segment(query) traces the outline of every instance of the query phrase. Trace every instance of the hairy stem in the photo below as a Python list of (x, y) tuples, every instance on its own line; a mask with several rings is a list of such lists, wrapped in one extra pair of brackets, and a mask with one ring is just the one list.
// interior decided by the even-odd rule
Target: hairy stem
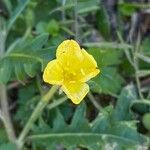
[[(16, 139), (16, 138), (12, 122), (11, 123), (11, 119), (9, 111), (9, 106), (8, 102), (7, 93), (6, 86), (4, 84), (0, 84), (0, 100), (1, 108), (1, 112), (3, 116), (3, 122), (9, 139), (11, 143), (12, 142), (14, 143)], [(3, 57), (5, 50), (5, 43), (7, 34), (5, 28), (4, 19), (2, 18), (0, 18), (0, 58)]]
[(13, 142), (14, 143), (16, 139), (16, 138), (13, 126), (11, 120), (10, 114), (9, 111), (9, 107), (8, 103), (7, 98), (6, 86), (1, 84), (0, 87), (0, 96), (1, 104), (1, 108), (3, 119), (3, 121), (7, 134), (10, 141), (11, 142)]

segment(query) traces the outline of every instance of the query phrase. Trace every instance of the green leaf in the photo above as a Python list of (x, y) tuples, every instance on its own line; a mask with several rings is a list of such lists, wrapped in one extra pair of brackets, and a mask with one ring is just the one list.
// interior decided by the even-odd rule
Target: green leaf
[[(58, 145), (61, 144), (66, 147), (64, 148), (69, 148), (77, 146), (82, 146), (80, 147), (88, 148), (92, 150), (93, 147), (97, 149), (98, 150), (104, 148), (106, 144), (111, 143), (111, 144), (115, 142), (117, 144), (122, 148), (126, 145), (130, 147), (137, 145), (146, 144), (147, 140), (144, 136), (141, 135), (136, 131), (135, 122), (131, 121), (125, 122), (127, 121), (122, 121), (120, 122), (115, 119), (115, 121), (112, 116), (113, 108), (114, 107), (110, 107), (104, 108), (101, 113), (97, 117), (94, 122), (89, 125), (89, 123), (85, 117), (85, 104), (83, 103), (78, 106), (78, 107), (75, 112), (72, 120), (70, 125), (68, 125), (67, 122), (65, 126), (64, 122), (63, 124), (64, 120), (60, 119), (63, 118), (58, 112), (57, 115), (62, 117), (59, 119), (54, 120), (54, 122), (57, 122), (56, 127), (57, 125), (57, 132), (53, 126), (51, 129), (51, 133), (47, 134), (39, 132), (40, 134), (34, 132), (34, 134), (30, 136), (29, 137), (28, 139), (38, 146), (42, 145), (45, 149), (48, 147), (54, 146), (53, 148), (57, 148), (52, 144)], [(60, 120), (62, 120), (62, 126), (57, 124), (61, 124)], [(87, 128), (88, 126), (88, 130), (84, 130)], [(60, 127), (59, 132), (58, 131), (58, 127), (59, 129)]]
[(4, 60), (3, 62), (0, 62), (0, 83), (7, 83), (9, 81), (11, 74), (12, 68), (9, 64), (8, 60)]
[(141, 4), (137, 3), (119, 3), (118, 6), (119, 9), (122, 14), (127, 16), (131, 16), (136, 10), (141, 9), (146, 9), (150, 8), (150, 5), (149, 4), (139, 3)]
[(121, 58), (123, 54), (123, 52), (118, 49), (110, 49), (112, 48), (108, 49), (105, 49), (105, 50), (98, 48), (91, 48), (87, 51), (95, 58), (98, 65), (98, 67), (101, 67), (99, 68), (112, 65), (116, 65), (121, 63)]
[(25, 8), (29, 2), (29, 0), (20, 0), (19, 4), (18, 5), (15, 9), (13, 13), (12, 14), (12, 15), (8, 21), (8, 24), (7, 29), (9, 30), (12, 26), (21, 13)]
[(15, 74), (17, 78), (17, 80), (23, 83), (22, 81), (25, 79), (25, 75), (24, 70), (22, 64), (18, 63), (17, 65), (16, 63), (14, 70), (15, 68)]
[(84, 131), (89, 131), (90, 129), (90, 127), (88, 125), (87, 119), (85, 119), (86, 106), (84, 102), (82, 102), (77, 108), (74, 114), (70, 127), (77, 132), (78, 131), (82, 129)]
[(99, 30), (103, 37), (107, 40), (109, 40), (111, 36), (110, 35), (110, 24), (107, 12), (103, 5), (101, 3), (100, 10), (97, 11), (97, 16), (96, 14), (97, 18), (96, 16), (97, 20), (97, 25)]
[(113, 111), (113, 106), (112, 105), (105, 107), (102, 112), (101, 114), (100, 112), (92, 123), (92, 132), (97, 133), (97, 132), (102, 133), (107, 133), (107, 130), (110, 126), (110, 120), (111, 122), (110, 118)]
[(33, 64), (27, 63), (25, 65), (24, 63), (24, 68), (27, 75), (33, 78), (36, 74), (38, 71), (37, 63), (31, 63)]
[(28, 49), (29, 48), (31, 50), (35, 51), (35, 52), (40, 49), (47, 43), (49, 35), (48, 33), (44, 33), (38, 36), (26, 45), (25, 46), (23, 49)]
[(130, 110), (130, 106), (132, 102), (133, 102), (137, 99), (137, 95), (135, 89), (136, 88), (132, 85), (129, 85), (127, 86), (122, 90), (120, 95), (117, 101), (116, 107), (115, 108), (113, 114), (114, 119), (118, 120), (119, 121), (124, 120), (128, 120), (133, 119), (133, 114)]
[(117, 68), (109, 67), (104, 67), (99, 69), (102, 71), (93, 79), (91, 80), (94, 81), (94, 86), (91, 87), (91, 91), (92, 90), (95, 92), (102, 93), (100, 92), (106, 93), (112, 95), (116, 95), (120, 90), (124, 81), (123, 79), (118, 73), (116, 69)]
[(100, 92), (107, 93), (113, 95), (119, 92), (124, 81), (122, 77), (121, 77), (117, 71), (117, 67), (114, 67), (121, 63), (122, 51), (116, 50), (117, 49), (112, 49), (106, 50), (108, 49), (103, 50), (98, 48), (90, 48), (88, 51), (95, 59), (101, 72), (93, 79), (91, 80), (95, 82), (91, 83), (94, 85), (90, 88), (95, 92), (102, 93)]
[(61, 114), (59, 109), (56, 109), (56, 116), (53, 121), (53, 129), (56, 133), (57, 132), (61, 129), (61, 131), (63, 127), (64, 129), (66, 125), (63, 115)]
[(79, 2), (81, 1), (78, 2), (76, 8), (77, 6), (77, 13), (80, 14), (84, 14), (95, 11), (99, 9), (99, 5), (98, 7), (99, 3), (99, 1), (97, 0), (91, 0), (93, 1), (89, 0), (85, 0), (87, 1), (83, 1)]
[[(38, 36), (33, 39), (29, 40), (21, 39), (14, 44), (9, 47), (8, 50), (5, 55), (0, 61), (0, 81), (3, 82), (7, 82), (14, 71), (17, 78), (17, 80), (21, 82), (25, 79), (27, 73), (30, 77), (34, 77), (38, 71), (43, 70), (48, 61), (52, 59), (54, 56), (54, 48), (43, 48), (47, 42), (48, 38), (48, 34), (46, 33), (43, 34)], [(5, 74), (9, 75), (6, 77), (5, 78), (6, 75)]]
[[(110, 134), (106, 134), (90, 133), (85, 133), (79, 132), (81, 133), (66, 133), (48, 134), (34, 135), (29, 137), (30, 140), (35, 141), (41, 141), (46, 144), (47, 143), (63, 143), (65, 146), (70, 147), (72, 145), (80, 145), (84, 147), (90, 147), (94, 145), (94, 144), (99, 146), (99, 148), (104, 147), (104, 141), (107, 141), (109, 143), (113, 143), (117, 141), (117, 142), (130, 145), (130, 146), (134, 145), (139, 144), (139, 136), (137, 136), (134, 140), (132, 136), (130, 139), (127, 137), (123, 137), (115, 135)], [(143, 141), (141, 141), (141, 145), (144, 141), (146, 141), (141, 138)], [(129, 131), (128, 129), (129, 133), (131, 133), (130, 129)], [(121, 130), (123, 127), (124, 126), (121, 126)]]
[(4, 144), (0, 145), (0, 150), (16, 150), (17, 149), (15, 145), (16, 144), (6, 143), (8, 144)]
[(60, 26), (58, 21), (57, 23), (57, 21), (53, 19), (51, 20), (50, 21), (47, 25), (46, 30), (49, 34), (50, 32), (50, 35), (55, 36), (57, 36), (59, 33)]

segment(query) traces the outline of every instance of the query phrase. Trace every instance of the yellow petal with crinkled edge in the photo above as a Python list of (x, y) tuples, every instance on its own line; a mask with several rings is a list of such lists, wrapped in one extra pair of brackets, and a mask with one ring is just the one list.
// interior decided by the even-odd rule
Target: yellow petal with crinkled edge
[(74, 104), (79, 104), (83, 99), (85, 97), (89, 90), (89, 88), (88, 84), (80, 82), (76, 82), (74, 83), (65, 83), (62, 87), (62, 89), (71, 100)]
[(78, 70), (79, 70), (81, 63), (83, 59), (83, 55), (82, 53), (79, 45), (76, 41), (72, 40), (66, 40), (60, 44), (57, 49), (56, 56), (56, 57), (61, 65), (64, 67), (64, 70), (69, 70), (69, 72), (74, 73)]
[(71, 55), (75, 55), (76, 54), (80, 55), (81, 51), (79, 44), (75, 41), (73, 40), (66, 40), (62, 42), (58, 47), (56, 51), (56, 57), (58, 58), (63, 55), (67, 53), (69, 53)]
[(93, 56), (89, 54), (83, 49), (82, 48), (82, 53), (84, 58), (83, 59), (82, 63), (80, 67), (80, 73), (79, 75), (80, 81), (85, 82), (92, 78), (96, 76), (100, 71), (97, 66), (97, 64)]
[(44, 71), (43, 76), (43, 80), (48, 83), (51, 84), (56, 84), (61, 85), (64, 79), (63, 78), (63, 70), (59, 63), (58, 64), (58, 60), (55, 59), (55, 60), (50, 61), (47, 65)]

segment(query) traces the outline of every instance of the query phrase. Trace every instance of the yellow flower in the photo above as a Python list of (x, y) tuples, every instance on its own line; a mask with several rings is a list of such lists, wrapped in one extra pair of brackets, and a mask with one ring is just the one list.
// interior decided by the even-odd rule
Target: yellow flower
[(84, 82), (86, 82), (90, 79), (96, 76), (100, 71), (101, 70), (97, 69), (97, 64), (95, 60), (92, 55), (88, 54), (84, 49), (81, 49), (77, 42), (73, 40), (66, 40), (60, 44), (57, 49), (56, 55), (56, 59), (53, 60), (48, 63), (44, 71), (43, 77), (44, 81), (50, 84), (51, 84), (61, 85), (61, 88), (72, 101), (73, 103), (78, 104), (79, 104), (89, 91), (89, 86)]

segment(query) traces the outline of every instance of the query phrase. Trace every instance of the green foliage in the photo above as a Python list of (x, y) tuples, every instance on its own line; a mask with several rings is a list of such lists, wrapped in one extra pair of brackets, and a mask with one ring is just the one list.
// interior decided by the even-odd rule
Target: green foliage
[(110, 39), (110, 24), (107, 12), (106, 11), (106, 10), (103, 5), (101, 5), (99, 10), (97, 12), (97, 25), (99, 30), (104, 38), (108, 40)]
[(24, 87), (20, 88), (18, 95), (18, 102), (19, 108), (16, 113), (15, 116), (15, 118), (18, 122), (19, 120), (21, 125), (22, 123), (22, 125), (26, 123), (30, 116), (32, 112), (36, 105), (36, 104), (40, 99), (40, 95), (36, 95), (37, 91), (38, 92), (37, 86), (34, 82), (32, 83), (26, 87)]
[(139, 9), (141, 9), (146, 8), (144, 9), (149, 8), (150, 8), (150, 5), (148, 4), (149, 5), (145, 4), (131, 3), (120, 3), (119, 5), (119, 9), (123, 15), (130, 16)]
[(124, 80), (123, 79), (118, 72), (117, 68), (116, 66), (120, 64), (121, 61), (120, 60), (122, 56), (122, 51), (117, 50), (115, 49), (103, 50), (96, 48), (91, 48), (93, 49), (89, 49), (89, 53), (93, 55), (96, 60), (99, 67), (101, 71), (101, 72), (98, 76), (93, 79), (94, 82), (91, 84), (94, 84), (92, 88), (95, 92), (100, 92), (112, 94), (116, 94), (121, 89), (121, 85), (122, 85)]
[(18, 18), (20, 14), (24, 9), (29, 2), (29, 0), (21, 0), (18, 5), (12, 13), (10, 19), (8, 21), (8, 27), (7, 25), (8, 31), (10, 29), (15, 22), (17, 18)]
[[(34, 77), (39, 70), (43, 70), (45, 65), (48, 61), (49, 60), (53, 58), (53, 47), (47, 48), (42, 48), (46, 43), (48, 39), (48, 34), (45, 33), (36, 37), (35, 39), (31, 39), (28, 43), (27, 41), (29, 41), (25, 39), (21, 39), (14, 43), (9, 47), (7, 52), (1, 60), (0, 63), (1, 68), (0, 73), (1, 80), (0, 81), (6, 83), (10, 78), (12, 73), (15, 73), (16, 76), (19, 81), (23, 81), (25, 78), (25, 74), (29, 75), (30, 77)], [(7, 73), (7, 76), (4, 76), (4, 74), (6, 75)], [(11, 69), (14, 68), (13, 70)], [(50, 54), (51, 52), (51, 56)]]
[[(82, 150), (86, 149), (91, 150), (126, 150), (149, 149), (150, 103), (149, 81), (150, 69), (149, 65), (150, 61), (150, 40), (146, 36), (146, 30), (147, 26), (140, 20), (140, 28), (145, 33), (140, 33), (142, 38), (138, 37), (136, 42), (133, 38), (128, 44), (128, 38), (132, 32), (132, 26), (127, 32), (125, 28), (131, 25), (130, 19), (135, 12), (139, 15), (146, 13), (146, 9), (150, 7), (149, 4), (141, 3), (128, 3), (124, 1), (118, 3), (117, 7), (119, 11), (115, 14), (118, 19), (117, 26), (120, 34), (116, 40), (110, 42), (112, 32), (116, 33), (116, 31), (111, 31), (111, 18), (108, 11), (100, 0), (33, 0), (2, 0), (0, 3), (0, 89), (2, 84), (5, 84), (7, 91), (7, 95), (9, 107), (8, 109), (10, 113), (17, 137), (18, 137), (37, 105), (39, 101), (45, 94), (49, 88), (43, 81), (42, 74), (45, 67), (50, 60), (54, 59), (57, 46), (64, 40), (72, 38), (77, 40), (95, 59), (101, 72), (94, 78), (89, 81), (92, 99), (88, 95), (82, 103), (77, 106), (72, 104), (70, 100), (62, 100), (63, 94), (59, 90), (55, 95), (36, 121), (25, 139), (24, 150), (53, 150), (58, 149), (75, 150), (79, 149)], [(16, 145), (9, 142), (5, 126), (5, 121), (0, 107), (0, 150), (16, 150)]]
[[(95, 149), (105, 149), (106, 144), (115, 144), (116, 148), (131, 148), (137, 145), (142, 145), (147, 143), (147, 139), (136, 131), (136, 124), (134, 121), (130, 121), (131, 117), (133, 120), (133, 114), (130, 113), (130, 105), (136, 97), (135, 91), (133, 86), (129, 86), (123, 89), (119, 98), (115, 110), (111, 105), (101, 110), (99, 114), (90, 125), (86, 117), (86, 107), (85, 103), (82, 103), (77, 107), (70, 124), (67, 124), (64, 119), (64, 118), (58, 109), (56, 109), (56, 115), (53, 121), (53, 127), (48, 128), (47, 132), (41, 133), (41, 128), (35, 131), (33, 135), (28, 138), (32, 140), (37, 147), (43, 146), (48, 149), (52, 146), (59, 144), (63, 144), (68, 150), (70, 147), (77, 146), (85, 147), (91, 149), (95, 146)], [(126, 105), (124, 100), (127, 101)], [(122, 108), (120, 107), (125, 106)]]
[(4, 144), (0, 145), (0, 150), (16, 150), (16, 148), (15, 144), (5, 143), (7, 144)]

